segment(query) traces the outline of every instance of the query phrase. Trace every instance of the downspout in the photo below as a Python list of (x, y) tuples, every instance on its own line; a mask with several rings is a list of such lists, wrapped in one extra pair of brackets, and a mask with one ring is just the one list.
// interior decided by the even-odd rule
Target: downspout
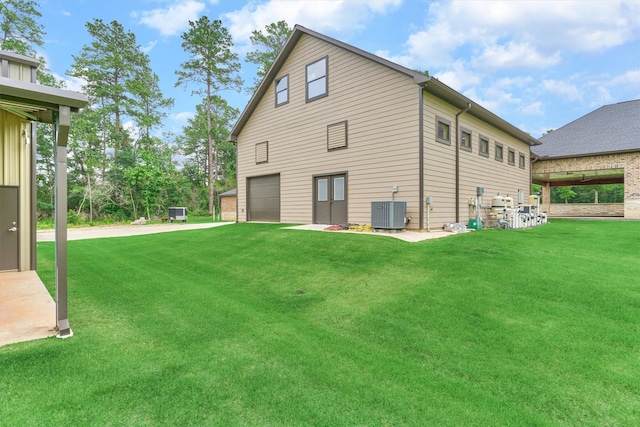
[(424, 173), (425, 175), (424, 166), (424, 95), (423, 93), (424, 89), (421, 85), (419, 88), (419, 134), (418, 138), (419, 146), (419, 186), (419, 228), (420, 230), (424, 229), (424, 211), (425, 207), (424, 190)]
[(459, 214), (460, 206), (460, 178), (459, 174), (460, 164), (460, 143), (459, 132), (460, 134), (459, 118), (462, 114), (466, 113), (471, 107), (471, 103), (468, 103), (467, 107), (456, 114), (456, 137), (455, 141), (456, 147), (455, 172), (455, 199), (456, 219), (456, 223), (459, 223), (460, 219), (460, 212)]

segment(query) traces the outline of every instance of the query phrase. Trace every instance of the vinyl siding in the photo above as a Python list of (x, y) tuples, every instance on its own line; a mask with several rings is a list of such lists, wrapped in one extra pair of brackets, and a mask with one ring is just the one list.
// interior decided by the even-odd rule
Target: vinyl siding
[[(530, 154), (529, 145), (516, 139), (497, 129), (477, 119), (467, 112), (459, 117), (459, 126), (472, 132), (472, 151), (460, 150), (460, 164), (459, 171), (460, 185), (459, 214), (460, 222), (467, 223), (470, 216), (468, 202), (470, 198), (476, 198), (477, 187), (483, 187), (485, 191), (483, 198), (483, 204), (490, 204), (492, 195), (512, 196), (516, 201), (518, 190), (530, 193)], [(460, 110), (429, 94), (425, 94), (424, 121), (425, 163), (425, 196), (434, 196), (433, 209), (430, 213), (430, 228), (441, 228), (445, 223), (456, 221), (455, 205), (455, 165), (456, 147), (459, 143), (458, 136), (455, 127), (455, 116)], [(436, 115), (451, 121), (451, 146), (436, 141)], [(479, 144), (480, 133), (489, 139), (489, 157), (480, 155)], [(502, 143), (504, 151), (502, 163), (495, 160), (495, 142)], [(516, 153), (515, 165), (508, 164), (508, 148), (514, 149)], [(525, 169), (520, 168), (518, 164), (519, 152), (525, 153)]]
[[(275, 90), (272, 86), (260, 102), (238, 138), (238, 221), (246, 221), (246, 177), (281, 173), (281, 222), (310, 223), (313, 219), (313, 175), (347, 172), (348, 222), (370, 223), (370, 201), (391, 199), (392, 186), (397, 185), (400, 191), (395, 195), (396, 199), (408, 201), (408, 214), (418, 218), (418, 90), (411, 79), (376, 63), (304, 34), (280, 71), (278, 77), (289, 74), (289, 103), (275, 109)], [(305, 97), (305, 65), (328, 56), (328, 96), (307, 103)], [(327, 125), (348, 121), (348, 148), (334, 151), (327, 151)], [(269, 141), (269, 163), (255, 164), (253, 150), (254, 144), (261, 141)]]

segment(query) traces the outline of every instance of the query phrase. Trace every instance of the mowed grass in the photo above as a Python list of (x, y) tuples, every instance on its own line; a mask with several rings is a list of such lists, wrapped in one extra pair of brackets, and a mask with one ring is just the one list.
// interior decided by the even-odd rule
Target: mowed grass
[[(396, 426), (527, 425), (640, 426), (640, 223), (616, 221), (553, 221), (545, 226), (520, 231), (486, 230), (413, 244), (378, 236), (286, 230), (275, 224), (237, 224), (210, 229), (133, 237), (69, 242), (70, 321), (75, 336), (64, 341), (54, 338), (0, 347), (0, 425), (5, 426), (121, 426), (209, 425), (230, 426)], [(39, 244), (39, 273), (50, 289), (54, 289), (52, 242)]]

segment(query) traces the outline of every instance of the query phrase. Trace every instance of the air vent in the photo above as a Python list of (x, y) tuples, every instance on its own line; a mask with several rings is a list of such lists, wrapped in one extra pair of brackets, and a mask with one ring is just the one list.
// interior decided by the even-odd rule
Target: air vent
[(402, 201), (375, 201), (371, 203), (371, 224), (373, 228), (382, 229), (404, 229), (406, 226), (405, 220), (406, 214), (406, 202)]

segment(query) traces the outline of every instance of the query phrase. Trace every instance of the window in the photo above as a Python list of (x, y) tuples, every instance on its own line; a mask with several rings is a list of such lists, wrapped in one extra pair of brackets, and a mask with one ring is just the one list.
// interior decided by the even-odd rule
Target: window
[(509, 148), (508, 151), (508, 164), (511, 165), (515, 165), (515, 150)]
[(257, 143), (255, 146), (255, 160), (256, 164), (265, 163), (269, 162), (268, 161), (268, 142), (260, 142), (262, 143)]
[(323, 97), (327, 95), (327, 56), (317, 61), (306, 66), (306, 94), (307, 102)]
[(525, 169), (526, 165), (526, 157), (524, 153), (519, 153), (519, 166), (520, 168)]
[(447, 120), (440, 117), (436, 117), (436, 128), (437, 130), (436, 141), (451, 145), (450, 144), (450, 126), (451, 122)]
[(467, 129), (461, 128), (460, 147), (460, 148), (469, 151), (473, 150), (472, 149), (471, 140), (472, 136), (472, 132), (471, 131)]
[(479, 139), (479, 154), (486, 157), (489, 157), (489, 140), (488, 138), (481, 135)]
[(495, 152), (495, 160), (502, 162), (503, 160), (503, 145), (497, 142), (496, 141)]
[(333, 124), (327, 126), (327, 150), (330, 151), (345, 148), (347, 148), (347, 121), (337, 123)]
[(288, 75), (286, 75), (276, 80), (275, 84), (276, 98), (276, 107), (285, 104), (289, 102), (288, 93)]

